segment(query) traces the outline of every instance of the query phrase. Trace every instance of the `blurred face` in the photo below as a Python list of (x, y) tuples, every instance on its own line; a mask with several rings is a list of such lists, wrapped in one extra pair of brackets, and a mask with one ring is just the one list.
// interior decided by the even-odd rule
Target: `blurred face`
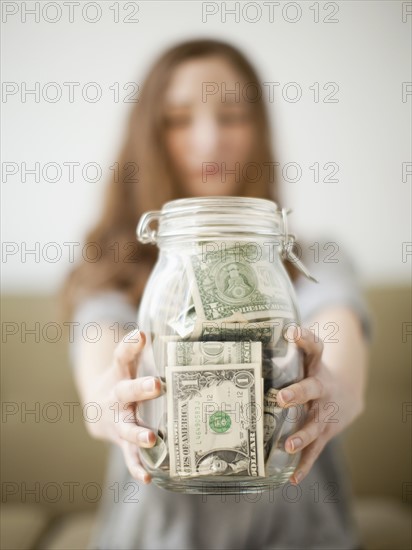
[[(189, 196), (236, 195), (240, 187), (242, 168), (251, 158), (254, 143), (256, 138), (252, 115), (252, 104), (243, 98), (242, 87), (245, 81), (237, 71), (226, 60), (216, 57), (191, 60), (183, 63), (177, 68), (165, 94), (165, 139), (167, 152), (173, 169), (185, 193)], [(236, 89), (236, 85), (240, 87), (239, 98), (228, 92)], [(227, 92), (221, 91), (225, 88)]]

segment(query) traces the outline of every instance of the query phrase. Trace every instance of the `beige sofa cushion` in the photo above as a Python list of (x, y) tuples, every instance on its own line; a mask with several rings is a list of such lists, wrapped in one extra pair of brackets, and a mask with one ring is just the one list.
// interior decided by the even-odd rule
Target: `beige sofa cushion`
[(55, 522), (47, 535), (37, 547), (40, 550), (85, 550), (88, 546), (91, 536), (95, 519), (95, 513), (92, 512), (69, 513)]
[(34, 548), (38, 539), (46, 529), (49, 523), (49, 516), (48, 511), (37, 505), (21, 504), (10, 504), (3, 504), (1, 508), (0, 520), (1, 526), (0, 532), (1, 536), (0, 538), (1, 542), (0, 547), (5, 550), (28, 550)]

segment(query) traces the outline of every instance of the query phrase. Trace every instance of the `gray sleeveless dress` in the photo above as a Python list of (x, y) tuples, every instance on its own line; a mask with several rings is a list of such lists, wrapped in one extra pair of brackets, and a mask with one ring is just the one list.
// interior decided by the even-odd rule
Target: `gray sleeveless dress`
[[(89, 549), (109, 550), (154, 549), (255, 549), (356, 550), (361, 546), (352, 512), (351, 500), (353, 495), (342, 453), (341, 433), (327, 444), (309, 473), (298, 488), (289, 483), (277, 490), (247, 495), (185, 495), (160, 489), (153, 483), (145, 485), (132, 478), (125, 464), (121, 450), (115, 445), (109, 444), (109, 462), (99, 507), (96, 526)], [(295, 286), (303, 324), (318, 310), (333, 305), (346, 305), (354, 310), (361, 322), (365, 338), (371, 340), (373, 323), (360, 286), (357, 281), (357, 274), (350, 256), (340, 248), (337, 263), (328, 263), (305, 260), (312, 274), (319, 280), (320, 284), (313, 283), (302, 276), (296, 281)], [(131, 331), (136, 322), (136, 311), (127, 303), (121, 292), (109, 291), (89, 297), (77, 308), (73, 320), (76, 324), (75, 337), (69, 349), (73, 367), (79, 350), (78, 344), (83, 324), (91, 322), (116, 321)]]

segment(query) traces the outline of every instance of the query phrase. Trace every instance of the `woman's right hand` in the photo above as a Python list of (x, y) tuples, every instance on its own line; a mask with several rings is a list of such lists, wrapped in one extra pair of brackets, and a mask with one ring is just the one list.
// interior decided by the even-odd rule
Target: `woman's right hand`
[(89, 433), (94, 438), (109, 441), (118, 445), (122, 449), (127, 467), (133, 477), (146, 483), (151, 482), (151, 476), (144, 468), (138, 456), (138, 447), (152, 447), (156, 440), (156, 434), (149, 429), (138, 425), (137, 420), (138, 403), (144, 400), (155, 398), (162, 394), (162, 384), (159, 378), (137, 376), (140, 355), (146, 340), (145, 334), (135, 330), (125, 336), (115, 349), (111, 366), (101, 374), (94, 385), (93, 390), (86, 401), (96, 403), (100, 408), (101, 415), (97, 422), (85, 422)]

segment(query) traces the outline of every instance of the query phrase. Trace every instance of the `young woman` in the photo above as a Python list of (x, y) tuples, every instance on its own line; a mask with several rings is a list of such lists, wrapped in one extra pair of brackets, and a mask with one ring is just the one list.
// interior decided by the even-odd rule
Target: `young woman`
[[(102, 505), (91, 548), (109, 549), (186, 548), (333, 548), (357, 549), (359, 544), (350, 506), (351, 493), (341, 456), (339, 435), (363, 411), (367, 361), (367, 342), (370, 335), (370, 319), (349, 257), (340, 250), (338, 263), (314, 263), (306, 253), (305, 261), (323, 284), (316, 285), (307, 280), (289, 263), (285, 264), (295, 287), (305, 327), (317, 322), (322, 337), (326, 323), (335, 323), (339, 330), (338, 342), (318, 341), (307, 327), (297, 344), (305, 351), (305, 379), (286, 388), (293, 394), (280, 393), (282, 406), (287, 406), (287, 400), (309, 405), (308, 421), (300, 431), (287, 439), (285, 449), (291, 453), (302, 450), (300, 463), (286, 490), (252, 496), (221, 496), (184, 495), (163, 490), (154, 485), (138, 459), (137, 447), (151, 447), (155, 440), (154, 432), (143, 427), (114, 421), (112, 403), (135, 403), (160, 396), (160, 380), (139, 377), (139, 355), (145, 343), (144, 333), (130, 342), (115, 343), (112, 325), (117, 322), (121, 328), (136, 321), (136, 314), (146, 281), (156, 259), (156, 248), (136, 243), (135, 231), (140, 215), (147, 210), (159, 210), (166, 201), (183, 197), (228, 195), (268, 198), (281, 204), (274, 172), (269, 127), (263, 100), (257, 94), (251, 102), (243, 90), (259, 90), (259, 82), (253, 67), (237, 49), (227, 44), (211, 40), (198, 40), (180, 44), (166, 51), (151, 69), (131, 114), (125, 142), (113, 178), (107, 189), (106, 198), (99, 222), (85, 240), (99, 245), (102, 255), (97, 263), (84, 262), (73, 270), (61, 291), (68, 318), (79, 323), (71, 354), (78, 391), (83, 402), (98, 402), (103, 412), (100, 422), (86, 424), (90, 436), (110, 442), (111, 452)], [(90, 321), (99, 322), (103, 335), (97, 344), (88, 343), (81, 335), (81, 326)], [(259, 178), (248, 176), (247, 163), (256, 163), (261, 169)], [(337, 422), (328, 422), (331, 402), (335, 404)], [(114, 498), (113, 483), (120, 487), (120, 498)], [(135, 483), (136, 491), (130, 496), (131, 483)]]

